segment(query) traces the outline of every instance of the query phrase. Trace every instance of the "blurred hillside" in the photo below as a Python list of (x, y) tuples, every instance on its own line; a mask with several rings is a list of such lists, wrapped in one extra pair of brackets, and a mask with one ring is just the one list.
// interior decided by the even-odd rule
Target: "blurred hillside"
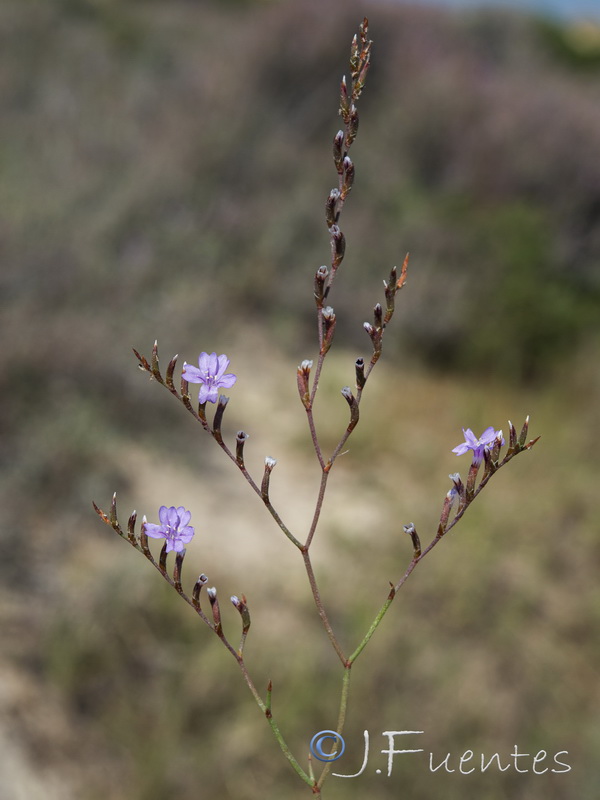
[[(302, 796), (227, 659), (143, 562), (92, 518), (91, 499), (104, 506), (117, 488), (123, 516), (134, 507), (150, 516), (158, 502), (188, 505), (204, 538), (192, 566), (213, 576), (225, 596), (246, 591), (255, 612), (252, 668), (281, 687), (278, 701), (293, 748), (302, 748), (307, 733), (331, 726), (339, 687), (334, 663), (320, 636), (295, 555), (245, 489), (167, 395), (137, 371), (130, 345), (147, 354), (157, 337), (162, 355), (192, 362), (203, 349), (229, 353), (239, 380), (227, 414), (227, 433), (249, 429), (248, 462), (257, 474), (265, 454), (277, 456), (279, 502), (293, 524), (305, 528), (317, 477), (295, 391), (295, 365), (314, 353), (312, 275), (329, 256), (322, 205), (334, 181), (330, 142), (337, 128), (337, 92), (353, 33), (366, 8), (353, 0), (247, 1), (5, 0), (0, 6), (0, 166), (0, 326), (5, 354), (0, 372), (0, 501), (2, 505), (0, 588), (0, 736), (4, 790), (69, 800), (186, 800), (202, 792), (224, 798)], [(411, 272), (351, 452), (332, 488), (320, 548), (324, 591), (347, 641), (360, 636), (409, 554), (395, 534), (410, 519), (430, 531), (457, 459), (449, 453), (463, 424), (480, 429), (531, 413), (540, 449), (510, 465), (443, 553), (432, 556), (373, 647), (373, 661), (358, 668), (350, 731), (425, 727), (437, 752), (523, 748), (572, 749), (575, 767), (563, 782), (499, 774), (460, 779), (408, 768), (401, 782), (331, 785), (330, 797), (391, 797), (462, 799), (466, 790), (485, 800), (595, 800), (597, 790), (598, 608), (597, 446), (600, 336), (600, 46), (592, 31), (519, 14), (459, 13), (369, 1), (374, 63), (361, 107), (361, 126), (353, 154), (358, 176), (343, 219), (349, 248), (332, 301), (340, 320), (320, 424), (333, 440), (344, 411), (338, 388), (352, 381), (352, 360), (367, 350), (363, 328), (391, 266), (411, 251)]]

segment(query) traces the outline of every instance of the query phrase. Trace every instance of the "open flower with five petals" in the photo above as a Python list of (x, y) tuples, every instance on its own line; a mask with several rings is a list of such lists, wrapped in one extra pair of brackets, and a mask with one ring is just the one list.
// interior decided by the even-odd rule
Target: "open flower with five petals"
[(457, 455), (463, 455), (472, 449), (473, 455), (473, 465), (479, 465), (483, 458), (485, 448), (491, 449), (497, 436), (501, 436), (501, 444), (504, 445), (504, 439), (501, 431), (497, 431), (490, 425), (482, 434), (478, 439), (470, 428), (463, 429), (463, 433), (465, 441), (451, 450)]
[(199, 403), (203, 404), (207, 402), (216, 403), (218, 399), (218, 389), (223, 388), (231, 388), (237, 380), (236, 374), (225, 372), (230, 362), (224, 354), (217, 357), (216, 353), (209, 354), (202, 352), (199, 357), (199, 366), (195, 367), (184, 362), (182, 377), (189, 382), (201, 384), (198, 397)]
[(143, 524), (146, 535), (155, 538), (164, 538), (166, 542), (166, 552), (172, 551), (181, 552), (194, 536), (195, 532), (194, 528), (188, 524), (192, 514), (182, 506), (178, 507), (172, 507), (161, 506), (159, 510), (160, 525), (148, 523), (144, 517)]

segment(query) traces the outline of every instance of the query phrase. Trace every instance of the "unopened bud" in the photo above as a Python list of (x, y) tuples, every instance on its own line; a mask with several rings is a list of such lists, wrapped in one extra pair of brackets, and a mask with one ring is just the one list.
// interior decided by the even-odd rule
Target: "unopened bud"
[(355, 139), (357, 134), (359, 123), (359, 119), (358, 112), (355, 106), (352, 104), (350, 109), (345, 143), (347, 149), (351, 146)]
[(342, 183), (341, 198), (344, 199), (350, 191), (354, 182), (355, 176), (355, 168), (353, 163), (347, 155), (343, 160), (342, 170)]
[(378, 302), (374, 308), (374, 324), (377, 329), (381, 329), (383, 326), (383, 311), (381, 306)]
[(333, 188), (327, 198), (325, 210), (327, 227), (329, 228), (337, 222), (338, 216), (336, 209), (337, 203), (340, 197), (340, 192), (337, 188)]
[(414, 554), (415, 559), (419, 558), (421, 554), (421, 546), (419, 538), (415, 527), (413, 523), (408, 524), (403, 526), (404, 532), (410, 536), (412, 541)]
[(335, 136), (333, 142), (333, 155), (336, 168), (339, 174), (343, 173), (342, 172), (343, 152), (344, 132), (340, 129)]
[(345, 123), (349, 122), (348, 121), (350, 105), (350, 100), (348, 94), (347, 84), (346, 80), (346, 76), (344, 75), (341, 82), (340, 89), (340, 113)]
[(444, 534), (446, 530), (449, 518), (450, 512), (458, 494), (456, 486), (453, 486), (447, 493), (444, 502), (440, 518), (437, 535), (439, 539)]
[(232, 596), (231, 601), (240, 614), (242, 619), (243, 631), (243, 635), (247, 634), (251, 624), (249, 612), (247, 606), (246, 599), (243, 595), (241, 599), (236, 596)]
[(332, 262), (332, 268), (336, 271), (343, 259), (345, 251), (345, 237), (337, 224), (332, 226), (331, 226), (329, 230), (331, 238)]
[(208, 578), (205, 574), (201, 574), (198, 578), (194, 586), (192, 597), (193, 603), (196, 608), (200, 610), (200, 594), (202, 587), (208, 582)]
[(222, 628), (220, 610), (219, 603), (217, 597), (217, 591), (215, 587), (207, 588), (207, 592), (211, 606), (213, 618), (215, 625), (215, 631), (220, 635), (222, 635)]
[(515, 426), (509, 419), (508, 423), (509, 427), (509, 452), (513, 452), (515, 450), (517, 443), (517, 436)]
[(222, 420), (226, 406), (229, 401), (229, 398), (223, 395), (219, 395), (216, 409), (213, 421), (213, 433), (214, 437), (219, 443), (223, 443), (221, 432), (221, 428)]
[(261, 486), (261, 495), (264, 502), (268, 502), (269, 498), (269, 490), (270, 476), (278, 460), (270, 457), (265, 457), (265, 465), (262, 483)]
[(529, 424), (529, 414), (524, 423), (519, 436), (519, 445), (522, 449), (524, 447), (527, 439)]
[(321, 311), (324, 322), (324, 334), (320, 354), (323, 355), (328, 352), (332, 342), (336, 324), (336, 316), (334, 310), (331, 306), (328, 306)]
[(319, 309), (322, 305), (326, 292), (325, 285), (329, 272), (326, 266), (321, 266), (316, 272), (314, 286), (314, 294), (317, 305)]
[(364, 368), (365, 367), (363, 358), (358, 358), (355, 363), (356, 379), (357, 389), (361, 391), (364, 387), (366, 380)]
[(305, 359), (297, 369), (297, 385), (301, 401), (307, 410), (310, 406), (309, 377), (313, 362)]
[(359, 419), (359, 405), (350, 388), (351, 387), (345, 387), (340, 391), (348, 403), (350, 408), (350, 421), (347, 430), (349, 432), (354, 429)]
[(246, 441), (249, 437), (249, 435), (243, 431), (238, 431), (236, 438), (236, 461), (240, 467), (244, 466), (243, 454), (244, 446)]

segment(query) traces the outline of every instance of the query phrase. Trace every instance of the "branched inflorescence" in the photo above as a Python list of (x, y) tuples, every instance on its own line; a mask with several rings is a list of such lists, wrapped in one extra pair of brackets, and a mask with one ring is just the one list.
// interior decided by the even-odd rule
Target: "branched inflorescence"
[[(452, 451), (459, 456), (472, 452), (472, 460), (465, 483), (457, 472), (449, 476), (451, 485), (443, 501), (439, 522), (425, 548), (413, 522), (402, 527), (412, 541), (413, 557), (401, 578), (390, 584), (385, 601), (364, 636), (352, 652), (348, 653), (334, 630), (322, 600), (309, 553), (316, 534), (331, 469), (358, 423), (362, 395), (369, 377), (381, 355), (385, 330), (394, 313), (396, 296), (407, 280), (408, 255), (399, 272), (394, 266), (384, 284), (384, 302), (374, 305), (372, 322), (363, 323), (372, 345), (370, 359), (357, 358), (354, 365), (355, 389), (345, 386), (340, 391), (348, 406), (349, 418), (336, 446), (329, 453), (323, 452), (313, 413), (323, 366), (332, 344), (336, 327), (336, 313), (329, 303), (334, 282), (345, 255), (345, 237), (340, 225), (343, 208), (355, 181), (355, 166), (349, 155), (358, 131), (359, 118), (357, 106), (369, 70), (371, 51), (367, 22), (365, 18), (351, 44), (350, 80), (341, 79), (339, 112), (344, 126), (333, 138), (333, 156), (339, 184), (329, 192), (325, 206), (325, 217), (330, 239), (331, 262), (317, 269), (314, 279), (318, 349), (316, 360), (304, 360), (297, 369), (297, 386), (321, 474), (320, 484), (310, 525), (304, 536), (291, 532), (271, 502), (269, 489), (276, 458), (265, 457), (263, 476), (255, 479), (245, 466), (244, 449), (249, 434), (240, 429), (231, 447), (225, 442), (220, 428), (229, 399), (218, 391), (235, 385), (237, 377), (227, 371), (230, 361), (225, 355), (200, 353), (197, 367), (184, 363), (178, 388), (174, 381), (178, 356), (173, 357), (162, 375), (156, 341), (149, 360), (134, 349), (140, 367), (168, 390), (215, 441), (240, 472), (286, 536), (300, 553), (320, 620), (344, 671), (336, 731), (341, 735), (344, 725), (352, 665), (377, 629), (397, 593), (419, 563), (462, 518), (468, 508), (496, 472), (521, 452), (531, 449), (537, 440), (527, 441), (529, 417), (518, 434), (510, 421), (508, 447), (501, 458), (506, 443), (502, 432), (489, 427), (478, 440), (470, 429), (463, 430), (465, 440)], [(244, 647), (251, 623), (247, 601), (244, 595), (229, 598), (240, 615), (241, 637), (238, 647), (232, 645), (224, 632), (216, 587), (207, 587), (208, 609), (201, 604), (202, 590), (209, 580), (203, 573), (195, 581), (190, 595), (183, 589), (182, 570), (187, 547), (195, 534), (185, 507), (161, 506), (158, 513), (159, 523), (149, 523), (145, 517), (136, 533), (137, 512), (131, 513), (124, 531), (118, 520), (115, 494), (108, 514), (93, 504), (102, 520), (144, 555), (226, 647), (238, 664), (245, 680), (290, 764), (318, 798), (330, 766), (326, 764), (317, 779), (309, 754), (307, 772), (290, 751), (274, 719), (271, 706), (272, 684), (269, 680), (264, 701), (255, 686), (244, 662)], [(151, 551), (148, 538), (165, 539), (157, 562)], [(189, 383), (199, 384), (198, 403), (192, 402)], [(211, 420), (207, 412), (207, 404), (216, 406)], [(168, 553), (174, 552), (174, 564), (168, 569)]]

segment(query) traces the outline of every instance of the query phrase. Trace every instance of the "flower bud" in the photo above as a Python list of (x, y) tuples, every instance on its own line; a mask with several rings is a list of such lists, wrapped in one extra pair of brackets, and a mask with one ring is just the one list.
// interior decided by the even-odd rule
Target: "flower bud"
[(524, 447), (527, 438), (529, 425), (529, 414), (524, 423), (519, 436), (519, 445), (522, 449)]
[(344, 75), (341, 82), (340, 89), (340, 113), (345, 124), (348, 122), (350, 105), (350, 100), (348, 94), (347, 84), (346, 80), (346, 76)]
[(342, 180), (341, 199), (343, 200), (347, 196), (351, 189), (355, 178), (355, 168), (353, 163), (347, 155), (343, 160), (342, 169)]
[(419, 538), (415, 527), (413, 523), (408, 524), (403, 526), (404, 532), (410, 536), (413, 544), (414, 558), (416, 559), (420, 557), (421, 553), (421, 546)]
[(236, 438), (236, 461), (240, 467), (244, 467), (243, 452), (244, 446), (246, 441), (249, 437), (249, 435), (243, 431), (238, 431)]
[(222, 420), (226, 406), (229, 401), (229, 398), (223, 395), (219, 395), (217, 406), (214, 416), (213, 423), (213, 433), (214, 437), (219, 443), (223, 442), (221, 431), (221, 426)]
[(333, 155), (336, 168), (339, 174), (343, 173), (342, 172), (342, 164), (344, 155), (343, 152), (344, 132), (340, 129), (335, 136), (333, 142)]
[(336, 322), (336, 316), (334, 310), (331, 306), (328, 306), (321, 311), (324, 322), (324, 334), (320, 354), (325, 355), (330, 348), (335, 330)]
[(348, 403), (350, 410), (350, 421), (347, 429), (348, 433), (352, 431), (358, 422), (359, 418), (359, 405), (350, 388), (351, 387), (344, 387), (341, 391), (341, 393)]
[(207, 592), (211, 606), (215, 626), (215, 630), (220, 637), (222, 634), (222, 627), (219, 603), (217, 597), (217, 591), (215, 587), (207, 588)]
[(338, 268), (343, 259), (345, 251), (345, 237), (337, 224), (332, 226), (331, 226), (329, 230), (331, 238), (332, 262), (332, 267), (334, 271)]
[(194, 586), (192, 597), (193, 603), (196, 608), (200, 610), (200, 593), (202, 588), (208, 581), (208, 577), (202, 573), (198, 578)]
[(297, 369), (297, 384), (300, 397), (301, 400), (306, 409), (310, 408), (309, 376), (313, 362), (305, 359)]
[(321, 307), (326, 294), (325, 285), (329, 272), (326, 266), (321, 266), (316, 272), (314, 286), (314, 294), (318, 309)]
[[(337, 203), (340, 197), (340, 192), (337, 188), (333, 188), (328, 196), (325, 207), (327, 228), (329, 228), (337, 223), (338, 215), (336, 208)], [(345, 164), (346, 159), (344, 159)]]
[(444, 534), (446, 530), (449, 518), (450, 512), (458, 494), (456, 486), (453, 486), (447, 493), (444, 502), (440, 518), (437, 535), (438, 538)]
[(269, 457), (265, 457), (265, 465), (262, 483), (261, 486), (261, 497), (265, 503), (269, 501), (269, 490), (270, 476), (272, 471), (277, 463), (276, 459)]
[(357, 390), (363, 390), (366, 380), (364, 368), (364, 358), (358, 358), (355, 363), (356, 379)]
[(509, 419), (508, 423), (509, 427), (509, 453), (513, 453), (516, 448), (517, 442), (517, 436), (515, 426)]
[(383, 313), (381, 305), (377, 303), (374, 308), (374, 324), (377, 329), (382, 329), (383, 325)]
[(350, 110), (345, 142), (346, 148), (349, 148), (355, 140), (358, 131), (359, 119), (358, 112), (355, 105), (352, 103)]

